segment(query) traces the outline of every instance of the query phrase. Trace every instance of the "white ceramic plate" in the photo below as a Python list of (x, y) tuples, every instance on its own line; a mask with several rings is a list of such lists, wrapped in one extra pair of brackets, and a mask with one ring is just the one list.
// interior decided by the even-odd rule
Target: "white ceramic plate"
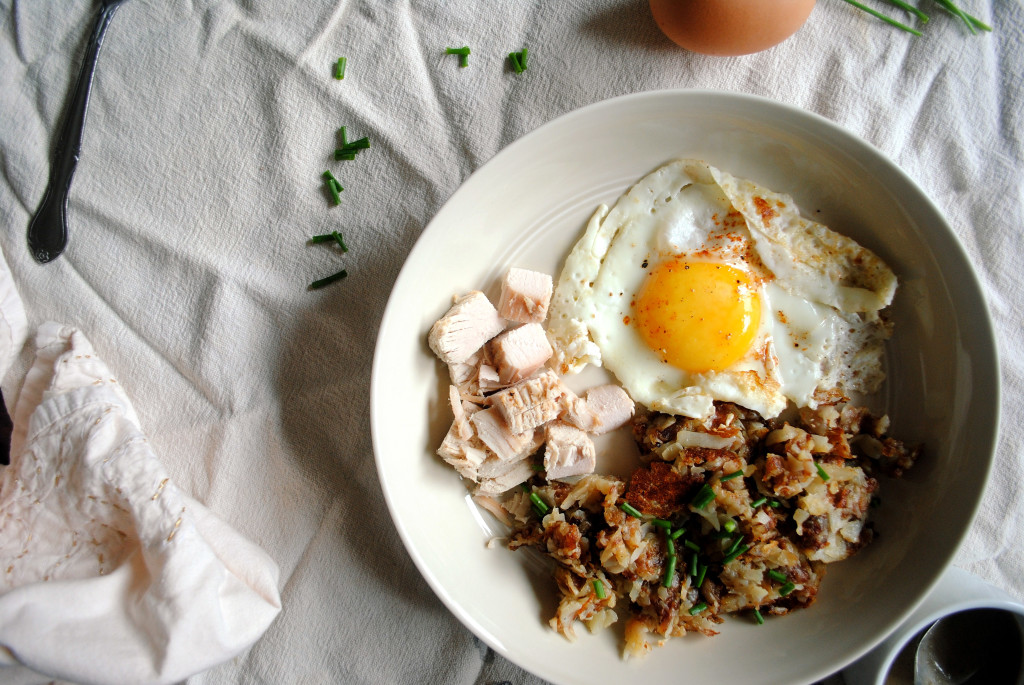
[[(633, 682), (658, 683), (802, 683), (828, 676), (879, 642), (918, 604), (952, 558), (970, 524), (984, 488), (997, 436), (998, 378), (994, 338), (976, 276), (954, 234), (920, 188), (874, 148), (818, 116), (763, 99), (736, 94), (694, 91), (659, 91), (613, 99), (564, 115), (509, 146), (467, 180), (426, 228), (399, 275), (380, 327), (373, 369), (371, 406), (373, 439), (380, 480), (396, 526), (412, 558), (438, 596), (466, 626), (505, 657), (555, 683)], [(832, 566), (814, 607), (758, 625), (741, 617), (727, 620), (716, 638), (677, 637), (642, 661), (621, 661), (621, 626), (591, 636), (580, 626), (580, 639), (572, 645), (546, 625), (557, 603), (552, 579), (535, 554), (484, 545), (504, 529), (471, 501), (457, 475), (433, 453), (452, 420), (446, 405), (447, 372), (426, 347), (427, 329), (448, 308), (452, 295), (479, 288), (493, 296), (498, 279), (511, 264), (554, 274), (598, 203), (612, 203), (628, 186), (666, 161), (691, 156), (794, 197), (804, 213), (861, 242), (887, 260), (902, 280), (892, 312), (898, 329), (887, 350), (889, 380), (877, 403), (889, 412), (896, 436), (925, 443), (926, 457), (903, 481), (882, 481), (882, 505), (873, 516), (880, 535), (874, 544), (852, 559)]]

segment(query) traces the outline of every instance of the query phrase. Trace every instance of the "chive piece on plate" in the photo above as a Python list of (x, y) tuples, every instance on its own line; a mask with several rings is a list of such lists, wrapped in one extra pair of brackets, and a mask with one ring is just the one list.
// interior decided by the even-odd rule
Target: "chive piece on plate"
[(691, 555), (690, 566), (690, 575), (695, 577), (699, 574), (699, 570), (700, 564), (698, 556), (696, 552)]
[(671, 537), (666, 537), (666, 548), (667, 556), (676, 556), (676, 550), (675, 545)]
[(528, 58), (528, 48), (524, 47), (519, 54), (519, 61), (521, 66), (524, 71), (528, 68), (527, 64)]
[(312, 244), (316, 244), (333, 241), (335, 237), (331, 234), (322, 234), (320, 235), (315, 235), (311, 237), (310, 241)]
[(335, 159), (339, 161), (353, 161), (356, 157), (356, 152), (347, 152), (343, 149), (339, 149), (335, 151)]
[(628, 501), (624, 501), (620, 506), (620, 509), (629, 515), (636, 518), (643, 518), (643, 514), (633, 507)]
[(531, 492), (529, 497), (532, 503), (539, 513), (546, 515), (550, 510), (549, 505), (541, 499), (539, 495), (535, 492)]
[(671, 532), (670, 537), (671, 539), (675, 540), (685, 534), (685, 529), (681, 528)]
[(767, 502), (767, 497), (762, 496), (756, 500), (751, 503), (751, 507), (756, 509)]
[(730, 518), (723, 523), (723, 527), (726, 531), (731, 533), (736, 531), (738, 525), (735, 520)]
[(704, 484), (695, 497), (691, 505), (697, 509), (703, 509), (715, 499), (715, 494), (710, 485)]
[(685, 540), (683, 544), (689, 549), (695, 552), (699, 552), (700, 548), (697, 544), (689, 540)]
[(764, 625), (764, 618), (758, 608), (753, 610), (754, 619), (758, 625)]
[(347, 135), (347, 126), (341, 126), (338, 132), (339, 138), (341, 142), (342, 147), (348, 144)]
[(742, 468), (729, 474), (725, 475), (720, 478), (720, 481), (726, 481), (734, 479), (743, 475)]
[(335, 79), (340, 80), (344, 79), (345, 75), (345, 71), (347, 60), (345, 57), (339, 57), (335, 65), (335, 69), (334, 73)]
[(595, 592), (596, 597), (599, 599), (606, 599), (606, 593), (604, 585), (600, 579), (594, 579), (592, 584)]
[(321, 176), (329, 182), (338, 183), (337, 179), (333, 175), (330, 170), (325, 170)]
[(707, 603), (701, 602), (688, 609), (691, 616), (695, 616), (708, 609)]
[(708, 564), (702, 564), (700, 572), (695, 583), (695, 587), (700, 588), (702, 585), (706, 574), (708, 569)]
[(312, 289), (318, 289), (328, 285), (344, 278), (348, 275), (346, 270), (342, 269), (341, 271), (311, 283), (309, 287)]
[(518, 53), (514, 52), (510, 52), (508, 56), (511, 66), (514, 72), (518, 74), (522, 73), (523, 69), (520, 61)]
[(775, 569), (768, 570), (768, 575), (773, 579), (779, 582), (787, 582), (787, 576), (783, 573)]
[(674, 556), (668, 557), (668, 561), (662, 583), (663, 587), (672, 587), (677, 557)]
[(819, 462), (815, 462), (815, 466), (818, 474), (822, 481), (826, 482), (830, 480), (830, 476), (828, 474), (823, 468)]
[(786, 596), (795, 590), (795, 584), (791, 582), (787, 582), (779, 588), (779, 594), (784, 597)]
[(744, 545), (729, 553), (726, 557), (723, 558), (722, 563), (723, 565), (727, 565), (744, 553), (749, 550), (749, 545)]
[(655, 518), (650, 521), (652, 525), (665, 529), (671, 529), (672, 523), (664, 519)]

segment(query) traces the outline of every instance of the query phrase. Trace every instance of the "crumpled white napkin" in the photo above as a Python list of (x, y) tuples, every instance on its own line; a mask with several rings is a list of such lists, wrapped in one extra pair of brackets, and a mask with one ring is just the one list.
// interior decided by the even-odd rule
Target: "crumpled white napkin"
[(6, 682), (42, 682), (56, 678), (82, 683), (173, 683), (231, 658), (259, 638), (280, 610), (277, 566), (269, 556), (175, 486), (144, 436), (127, 396), (80, 330), (47, 322), (37, 331), (38, 356), (17, 401), (11, 465), (0, 474), (0, 678)]

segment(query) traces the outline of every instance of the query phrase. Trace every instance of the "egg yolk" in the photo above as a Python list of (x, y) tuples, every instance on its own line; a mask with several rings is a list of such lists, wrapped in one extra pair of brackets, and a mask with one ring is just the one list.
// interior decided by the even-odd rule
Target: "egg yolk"
[(661, 264), (651, 272), (637, 297), (634, 306), (638, 331), (646, 344), (668, 363), (678, 368), (695, 373), (727, 368), (743, 357), (753, 344), (758, 329), (761, 307), (760, 298), (749, 275), (744, 271), (725, 264), (677, 259)]

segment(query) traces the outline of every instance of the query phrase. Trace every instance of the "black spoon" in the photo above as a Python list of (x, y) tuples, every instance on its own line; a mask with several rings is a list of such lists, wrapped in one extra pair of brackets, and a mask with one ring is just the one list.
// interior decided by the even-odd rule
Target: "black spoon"
[(40, 204), (28, 227), (28, 247), (38, 263), (49, 263), (63, 252), (68, 240), (67, 205), (72, 179), (80, 156), (84, 124), (94, 72), (100, 47), (106, 30), (116, 10), (126, 0), (101, 0), (100, 9), (87, 46), (86, 55), (56, 145), (47, 188)]

